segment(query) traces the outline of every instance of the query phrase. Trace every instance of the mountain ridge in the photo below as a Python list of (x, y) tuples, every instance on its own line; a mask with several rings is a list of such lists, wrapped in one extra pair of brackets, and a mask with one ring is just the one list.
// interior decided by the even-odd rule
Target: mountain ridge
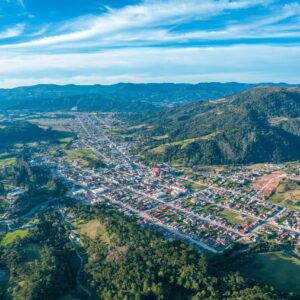
[[(154, 104), (156, 106), (165, 106), (190, 102), (214, 100), (228, 96), (256, 86), (266, 85), (285, 86), (291, 86), (285, 83), (267, 83), (251, 84), (231, 82), (227, 83), (209, 82), (211, 83), (186, 84), (164, 83), (160, 84), (156, 83), (142, 84), (124, 83), (120, 83), (112, 85), (76, 85), (72, 84), (66, 85), (44, 84), (26, 87), (19, 87), (11, 89), (0, 89), (0, 109), (5, 110), (23, 109), (40, 110), (51, 110), (55, 109), (62, 110), (71, 110), (74, 106), (78, 106), (78, 110), (95, 110), (106, 111), (113, 110), (113, 106), (118, 106), (123, 111), (135, 111), (132, 104), (137, 104), (140, 108), (137, 110), (142, 110), (153, 109), (153, 107), (147, 107), (146, 103)], [(90, 107), (83, 102), (88, 102), (92, 97), (94, 105)], [(81, 105), (77, 105), (78, 100)], [(124, 109), (121, 104), (125, 105)]]
[(300, 88), (258, 87), (233, 95), (221, 100), (186, 104), (182, 106), (141, 115), (139, 122), (149, 125), (149, 130), (143, 136), (145, 153), (148, 158), (157, 161), (182, 161), (185, 165), (206, 164), (243, 164), (267, 162), (277, 162), (300, 159), (300, 131)]

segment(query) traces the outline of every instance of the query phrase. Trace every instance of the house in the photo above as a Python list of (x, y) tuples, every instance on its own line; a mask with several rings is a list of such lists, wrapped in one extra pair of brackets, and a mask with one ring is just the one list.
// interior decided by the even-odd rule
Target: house
[(71, 240), (78, 242), (80, 239), (74, 232), (71, 232), (69, 236)]
[(157, 177), (162, 176), (164, 172), (163, 171), (161, 168), (155, 167), (157, 168), (153, 168), (151, 172), (151, 173), (153, 177)]

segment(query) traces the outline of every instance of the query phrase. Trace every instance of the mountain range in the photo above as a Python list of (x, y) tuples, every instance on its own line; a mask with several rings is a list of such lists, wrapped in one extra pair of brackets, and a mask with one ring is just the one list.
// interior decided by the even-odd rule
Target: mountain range
[(143, 154), (152, 160), (161, 161), (177, 161), (190, 166), (201, 164), (243, 164), (267, 162), (279, 162), (300, 159), (300, 88), (294, 87), (285, 88), (277, 87), (256, 87), (216, 101), (197, 102), (146, 113), (134, 118), (135, 122), (143, 125), (140, 130), (143, 143)]
[(10, 89), (0, 89), (0, 110), (18, 110), (22, 109), (38, 111), (72, 110), (85, 111), (135, 111), (152, 110), (159, 106), (168, 106), (168, 105), (198, 101), (212, 100), (228, 96), (256, 86), (274, 85), (279, 86), (288, 86), (284, 83), (270, 84), (265, 83), (253, 84), (237, 83), (233, 82), (229, 83), (221, 83), (210, 83), (188, 84), (174, 84), (170, 83), (154, 84), (142, 84), (122, 83), (111, 85), (66, 85), (62, 86), (50, 84), (45, 84), (26, 87), (21, 87)]

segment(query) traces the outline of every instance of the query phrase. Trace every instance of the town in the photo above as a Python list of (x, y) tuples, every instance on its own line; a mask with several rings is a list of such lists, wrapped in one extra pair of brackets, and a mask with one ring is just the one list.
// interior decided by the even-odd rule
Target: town
[[(189, 171), (174, 167), (167, 163), (157, 164), (143, 161), (136, 152), (140, 142), (136, 136), (127, 132), (128, 125), (115, 114), (79, 113), (71, 113), (69, 118), (55, 119), (55, 125), (64, 128), (74, 135), (62, 152), (61, 146), (42, 142), (33, 154), (30, 163), (34, 166), (50, 167), (51, 171), (68, 187), (68, 195), (87, 205), (96, 205), (103, 203), (114, 206), (124, 213), (137, 216), (140, 226), (149, 226), (161, 232), (168, 238), (176, 238), (191, 244), (201, 251), (219, 253), (237, 243), (251, 243), (266, 238), (282, 243), (287, 243), (293, 247), (300, 245), (300, 212), (297, 207), (300, 203), (298, 197), (292, 207), (269, 200), (271, 193), (275, 191), (282, 180), (290, 180), (299, 181), (299, 165), (295, 163), (291, 171), (286, 164), (276, 165), (237, 166), (231, 169), (220, 169), (214, 172)], [(39, 118), (39, 124), (45, 126), (53, 126), (53, 118)], [(7, 195), (13, 199), (23, 191), (19, 188), (15, 188)], [(75, 234), (71, 233), (72, 239), (79, 239)], [(12, 204), (10, 209), (18, 209)]]

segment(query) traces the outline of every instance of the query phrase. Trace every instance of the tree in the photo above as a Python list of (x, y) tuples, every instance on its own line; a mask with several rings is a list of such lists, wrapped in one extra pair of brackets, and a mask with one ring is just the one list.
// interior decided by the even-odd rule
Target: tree
[(6, 192), (4, 184), (1, 182), (0, 183), (0, 196), (5, 196), (6, 194)]

